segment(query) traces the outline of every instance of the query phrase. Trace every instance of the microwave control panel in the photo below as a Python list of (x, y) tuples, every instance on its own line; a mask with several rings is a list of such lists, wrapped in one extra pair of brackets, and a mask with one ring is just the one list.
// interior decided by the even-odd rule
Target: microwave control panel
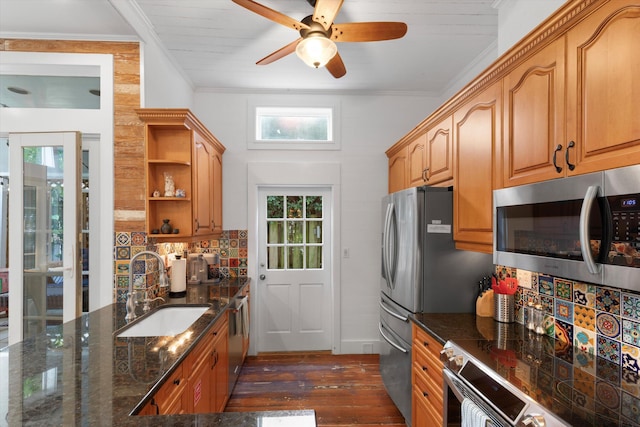
[(636, 246), (640, 246), (640, 194), (632, 194), (634, 195), (610, 196), (607, 198), (611, 209), (613, 225), (613, 242), (626, 242)]

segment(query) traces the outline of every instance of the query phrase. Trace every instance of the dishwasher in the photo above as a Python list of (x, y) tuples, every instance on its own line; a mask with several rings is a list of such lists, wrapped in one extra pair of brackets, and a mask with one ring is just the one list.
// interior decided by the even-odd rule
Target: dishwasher
[(249, 328), (248, 319), (247, 304), (248, 296), (234, 298), (229, 308), (230, 312), (229, 321), (229, 335), (228, 346), (229, 368), (229, 394), (230, 396), (237, 381), (243, 362), (243, 339)]

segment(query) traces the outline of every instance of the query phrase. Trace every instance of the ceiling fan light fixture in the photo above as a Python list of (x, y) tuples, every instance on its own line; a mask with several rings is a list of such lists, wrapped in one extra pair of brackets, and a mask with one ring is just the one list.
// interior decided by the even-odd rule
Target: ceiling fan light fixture
[(311, 67), (317, 68), (325, 66), (337, 53), (337, 47), (334, 42), (321, 33), (312, 33), (307, 35), (304, 39), (300, 41), (296, 47), (296, 54), (301, 60)]

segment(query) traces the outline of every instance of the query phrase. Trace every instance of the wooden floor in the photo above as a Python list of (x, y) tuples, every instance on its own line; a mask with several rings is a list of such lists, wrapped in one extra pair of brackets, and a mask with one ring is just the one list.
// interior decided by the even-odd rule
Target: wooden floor
[(318, 427), (351, 426), (382, 426), (405, 427), (404, 419), (385, 391), (379, 371), (379, 355), (332, 355), (328, 352), (315, 353), (271, 353), (248, 357), (244, 365), (233, 393), (230, 398), (225, 412), (306, 409), (315, 409)]

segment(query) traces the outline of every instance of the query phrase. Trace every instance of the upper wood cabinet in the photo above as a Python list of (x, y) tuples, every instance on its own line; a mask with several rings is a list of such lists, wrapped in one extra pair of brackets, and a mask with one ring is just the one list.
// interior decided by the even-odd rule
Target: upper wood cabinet
[(457, 248), (492, 253), (493, 230), (492, 190), (496, 187), (493, 174), (496, 170), (494, 147), (499, 147), (501, 143), (502, 86), (499, 81), (469, 100), (454, 113), (453, 120), (454, 130), (453, 134), (455, 151), (454, 198), (454, 238)]
[(640, 163), (640, 80), (637, 75), (640, 68), (640, 4), (636, 1), (616, 0), (608, 2), (567, 33), (567, 143), (574, 142), (575, 146), (568, 149), (567, 175), (578, 174), (636, 164)]
[(453, 164), (453, 135), (452, 131), (453, 117), (450, 115), (433, 126), (428, 128), (426, 142), (426, 169), (425, 174), (426, 180), (425, 184), (430, 185), (439, 184), (443, 183), (448, 185), (453, 176), (454, 169)]
[(408, 177), (408, 187), (420, 186), (425, 184), (427, 180), (427, 137), (426, 133), (422, 133), (410, 142), (408, 146), (408, 158), (407, 165), (408, 169), (407, 173)]
[(389, 157), (388, 166), (389, 164), (388, 173), (388, 192), (391, 193), (407, 188), (409, 180), (408, 175), (408, 146), (404, 146), (398, 151)]
[[(137, 109), (137, 113), (145, 125), (146, 232), (162, 241), (186, 240), (190, 238), (219, 235), (222, 231), (222, 158), (225, 148), (188, 109)], [(165, 196), (165, 178), (170, 175), (176, 189), (184, 190), (184, 196)], [(158, 233), (165, 219), (168, 219), (173, 229), (171, 234)]]
[(565, 60), (564, 38), (556, 41), (524, 62), (504, 77), (504, 109), (503, 186), (512, 186), (556, 178), (564, 167), (565, 160), (562, 145), (565, 140), (564, 99)]

